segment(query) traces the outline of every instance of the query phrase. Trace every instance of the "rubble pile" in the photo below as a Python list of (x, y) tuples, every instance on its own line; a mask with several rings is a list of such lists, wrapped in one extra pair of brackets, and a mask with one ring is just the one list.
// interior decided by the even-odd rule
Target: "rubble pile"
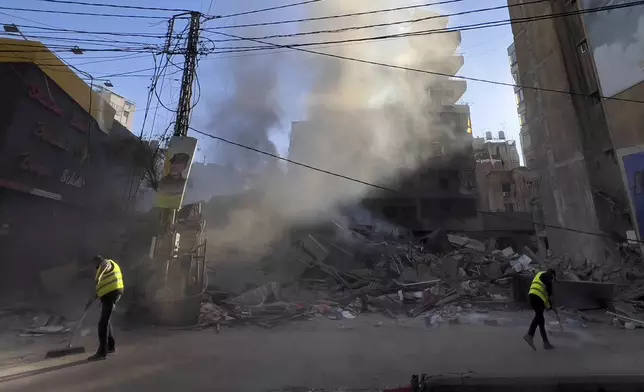
[[(341, 229), (332, 234), (303, 235), (292, 246), (291, 257), (304, 267), (289, 281), (268, 283), (248, 290), (238, 295), (230, 295), (212, 290), (207, 290), (199, 322), (200, 327), (241, 324), (253, 324), (269, 328), (292, 320), (324, 317), (335, 320), (356, 318), (363, 312), (381, 313), (393, 318), (426, 316), (434, 322), (448, 321), (464, 312), (472, 311), (476, 307), (507, 306), (511, 305), (512, 277), (520, 273), (533, 272), (539, 268), (530, 256), (516, 252), (511, 248), (491, 249), (479, 241), (462, 236), (450, 235), (439, 229), (423, 239), (384, 240), (346, 229)], [(293, 264), (293, 260), (282, 261)]]

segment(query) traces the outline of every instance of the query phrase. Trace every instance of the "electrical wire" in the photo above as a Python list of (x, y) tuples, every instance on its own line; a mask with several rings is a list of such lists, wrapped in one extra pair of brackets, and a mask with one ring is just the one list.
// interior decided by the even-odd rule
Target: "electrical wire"
[(2, 10), (42, 13), (71, 15), (84, 16), (112, 17), (119, 18), (151, 19), (160, 19), (167, 20), (169, 17), (162, 16), (140, 15), (111, 14), (102, 13), (82, 12), (73, 11), (51, 10), (38, 9), (26, 8), (20, 8), (0, 6), (1, 11)]
[(98, 7), (112, 8), (123, 9), (131, 9), (153, 11), (182, 12), (190, 12), (190, 10), (182, 9), (171, 8), (151, 7), (138, 6), (118, 4), (98, 3), (92, 3), (80, 1), (70, 0), (32, 0), (34, 1), (50, 3), (61, 4), (68, 4), (85, 6)]
[[(264, 41), (252, 39), (247, 39), (254, 42), (270, 45), (282, 48), (286, 48), (302, 52), (343, 60), (395, 69), (444, 77), (454, 79), (458, 79), (496, 85), (539, 91), (558, 93), (562, 94), (579, 96), (590, 97), (590, 94), (581, 93), (562, 90), (539, 87), (528, 86), (491, 80), (464, 76), (426, 70), (386, 63), (333, 54), (331, 53), (322, 52), (285, 45), (274, 44)], [(644, 103), (642, 100), (627, 99), (623, 98), (598, 96), (602, 99), (636, 103)], [(230, 34), (218, 32), (217, 34), (238, 38), (243, 38), (238, 36)]]
[(206, 17), (206, 20), (227, 18), (246, 15), (276, 10), (294, 7), (308, 4), (315, 3), (322, 1), (323, 0), (308, 0), (300, 2), (287, 4), (260, 9), (258, 9), (236, 13), (229, 14), (217, 16), (210, 16)]
[[(23, 29), (31, 29), (49, 31), (52, 33), (73, 33), (82, 34), (105, 35), (115, 36), (134, 37), (157, 38), (166, 38), (166, 36), (161, 34), (156, 34), (137, 32), (114, 32), (96, 31), (78, 30), (62, 28), (56, 28), (44, 27), (29, 25), (15, 25)], [(27, 31), (23, 31), (23, 33), (27, 33)]]
[[(147, 42), (133, 41), (128, 41), (112, 39), (104, 38), (100, 39), (78, 38), (64, 37), (60, 37), (45, 35), (39, 35), (32, 33), (28, 34), (30, 39), (34, 38), (38, 40), (42, 39), (47, 40), (67, 42), (82, 43), (84, 44), (89, 43), (112, 43), (129, 44), (147, 46), (158, 46), (158, 43)], [(10, 33), (2, 33), (8, 35)], [(14, 34), (10, 36), (15, 37)]]
[(411, 9), (462, 2), (467, 0), (445, 0), (436, 2), (420, 4), (376, 10), (351, 13), (307, 18), (295, 19), (267, 22), (221, 26), (213, 27), (214, 30), (223, 29), (240, 28), (262, 26), (279, 25), (284, 24), (295, 23), (324, 20), (367, 15), (381, 13), (392, 12)]
[[(190, 130), (200, 135), (251, 151), (282, 161), (311, 170), (328, 175), (364, 185), (377, 189), (393, 193), (400, 193), (400, 191), (395, 189), (365, 181), (335, 172), (323, 169), (286, 158), (282, 157), (278, 155), (239, 143), (217, 136), (201, 131), (193, 127), (189, 127)], [(570, 228), (533, 221), (524, 219), (516, 218), (487, 211), (476, 210), (477, 213), (485, 214), (494, 216), (498, 218), (539, 225), (545, 227), (583, 234), (613, 239), (612, 235)], [(644, 241), (638, 241), (636, 242), (644, 243)]]
[[(350, 40), (342, 40), (345, 42), (388, 38), (395, 37), (405, 37), (441, 33), (450, 33), (490, 27), (496, 27), (511, 24), (564, 17), (631, 7), (644, 5), (644, 1), (633, 1), (635, 2), (625, 3), (560, 13), (550, 14), (533, 17), (519, 18), (491, 21), (459, 26), (425, 30), (421, 31), (362, 38)], [(261, 37), (251, 37), (246, 39), (254, 39), (258, 40), (280, 38), (288, 38), (309, 35), (313, 35), (335, 33), (402, 24), (411, 23), (445, 17), (461, 15), (482, 12), (507, 8), (519, 5), (525, 5), (546, 2), (551, 0), (536, 0), (531, 2), (466, 11), (451, 14), (439, 15), (433, 15), (427, 17), (394, 22), (357, 26), (352, 26), (344, 28), (282, 34), (269, 35)], [(220, 40), (212, 40), (215, 42), (223, 42), (242, 41), (238, 39), (224, 39)], [(204, 31), (216, 33), (221, 33), (220, 31), (209, 29), (204, 29)]]
[[(294, 37), (312, 35), (338, 33), (375, 28), (379, 28), (403, 24), (412, 24), (437, 19), (442, 19), (457, 16), (494, 11), (502, 9), (509, 9), (513, 7), (529, 5), (546, 2), (550, 2), (550, 0), (535, 0), (531, 1), (514, 4), (491, 7), (469, 10), (448, 14), (436, 14), (427, 16), (420, 18), (402, 20), (391, 22), (346, 27), (334, 29), (319, 30), (284, 34), (278, 34), (259, 37), (256, 39), (268, 39)], [(215, 31), (217, 30), (204, 29), (204, 31)], [(227, 40), (221, 41), (215, 40), (215, 42), (226, 42)]]

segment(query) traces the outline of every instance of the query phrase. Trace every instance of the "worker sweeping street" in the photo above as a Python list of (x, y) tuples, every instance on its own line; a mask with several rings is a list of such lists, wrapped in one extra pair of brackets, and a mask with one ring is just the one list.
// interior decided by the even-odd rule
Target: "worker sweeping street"
[(537, 350), (534, 344), (534, 335), (538, 326), (543, 342), (543, 347), (547, 350), (555, 348), (549, 341), (545, 327), (545, 322), (544, 311), (549, 310), (553, 308), (552, 293), (552, 286), (556, 276), (556, 272), (550, 268), (549, 270), (537, 273), (532, 282), (529, 291), (529, 302), (535, 314), (529, 328), (528, 333), (524, 336), (524, 340), (528, 343), (533, 350)]
[(96, 281), (96, 294), (91, 300), (88, 306), (97, 298), (101, 301), (101, 313), (98, 325), (98, 332), (99, 344), (97, 352), (87, 360), (93, 361), (105, 359), (107, 355), (116, 351), (115, 341), (111, 324), (111, 316), (116, 305), (123, 293), (124, 287), (124, 283), (121, 270), (119, 266), (115, 261), (101, 257), (103, 256), (95, 256), (93, 260), (97, 264)]

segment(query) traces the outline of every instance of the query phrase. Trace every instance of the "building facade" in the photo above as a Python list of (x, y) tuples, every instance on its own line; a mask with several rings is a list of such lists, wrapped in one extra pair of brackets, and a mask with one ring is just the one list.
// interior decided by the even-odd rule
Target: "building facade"
[(136, 109), (135, 103), (129, 100), (107, 88), (100, 86), (95, 86), (94, 88), (99, 94), (115, 111), (114, 119), (126, 128), (131, 132), (133, 128), (133, 120)]
[[(540, 178), (540, 201), (550, 247), (555, 254), (566, 255), (580, 265), (585, 259), (595, 263), (609, 262), (616, 258), (614, 240), (623, 241), (630, 230), (637, 229), (640, 217), (644, 218), (637, 185), (644, 167), (644, 155), (641, 148), (644, 138), (640, 128), (644, 118), (639, 104), (627, 100), (643, 100), (644, 92), (640, 35), (636, 34), (638, 23), (644, 20), (644, 12), (639, 6), (597, 11), (591, 9), (607, 6), (622, 6), (629, 1), (588, 0), (570, 1), (554, 1), (526, 4), (519, 0), (509, 0), (516, 60), (513, 70), (516, 80), (523, 88), (518, 88), (524, 107), (521, 131), (528, 167), (537, 171)], [(569, 16), (554, 18), (544, 16), (563, 13)], [(524, 22), (525, 18), (543, 18), (537, 21)]]
[(0, 82), (3, 87), (0, 110), (0, 243), (2, 258), (0, 278), (3, 289), (9, 290), (17, 287), (38, 287), (39, 271), (77, 261), (85, 264), (93, 253), (107, 253), (114, 237), (121, 233), (129, 218), (127, 210), (132, 185), (143, 175), (136, 160), (145, 158), (145, 150), (139, 150), (139, 140), (113, 119), (115, 111), (83, 81), (43, 45), (37, 42), (19, 41), (24, 49), (15, 50), (15, 40), (0, 40), (1, 51), (0, 58)]
[(519, 157), (516, 142), (512, 140), (507, 140), (503, 131), (499, 131), (499, 139), (493, 139), (491, 132), (487, 132), (485, 138), (475, 138), (473, 142), (476, 162), (476, 177), (478, 186), (479, 206), (483, 211), (498, 212), (531, 212), (536, 196), (534, 190), (538, 188), (534, 186), (535, 176), (533, 172), (527, 168), (520, 166)]

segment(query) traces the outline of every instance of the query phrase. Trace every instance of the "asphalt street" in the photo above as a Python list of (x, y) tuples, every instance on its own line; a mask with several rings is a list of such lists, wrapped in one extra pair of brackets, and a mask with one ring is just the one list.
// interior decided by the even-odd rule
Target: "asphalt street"
[[(345, 388), (349, 390), (388, 388), (406, 385), (413, 373), (426, 373), (434, 377), (524, 377), (549, 378), (606, 375), (624, 375), (639, 376), (644, 373), (644, 333), (639, 330), (630, 331), (596, 328), (587, 332), (552, 337), (557, 349), (553, 351), (530, 350), (521, 338), (524, 332), (523, 327), (511, 327), (468, 325), (445, 325), (438, 328), (427, 328), (421, 319), (397, 321), (362, 314), (358, 319), (338, 321), (319, 319), (294, 323), (269, 330), (251, 327), (223, 328), (220, 335), (209, 329), (201, 331), (153, 331), (139, 330), (121, 333), (119, 352), (105, 361), (87, 363), (84, 355), (34, 363), (0, 369), (0, 390), (30, 392), (142, 391), (175, 392), (179, 390), (202, 391), (271, 391)], [(92, 348), (92, 336), (82, 343)]]

